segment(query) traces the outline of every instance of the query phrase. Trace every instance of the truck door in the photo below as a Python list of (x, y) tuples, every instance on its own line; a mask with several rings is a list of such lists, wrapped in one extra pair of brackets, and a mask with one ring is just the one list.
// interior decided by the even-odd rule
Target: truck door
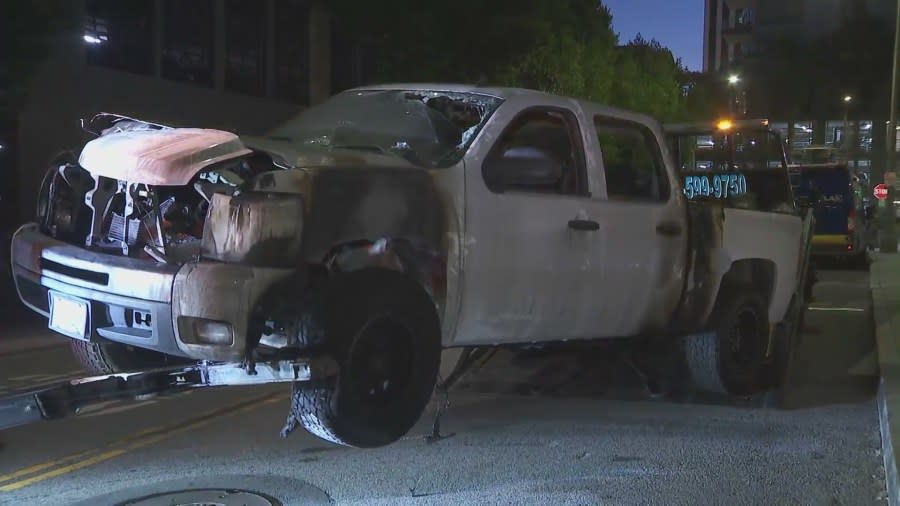
[[(584, 319), (596, 293), (603, 259), (596, 256), (599, 224), (593, 221), (592, 201), (588, 196), (585, 166), (584, 139), (576, 110), (570, 101), (547, 98), (547, 104), (537, 107), (508, 102), (498, 110), (472, 149), (475, 153), (466, 162), (466, 211), (462, 269), (462, 299), (454, 344), (543, 341), (591, 336), (591, 328)], [(561, 167), (558, 175), (549, 174), (545, 168), (557, 164)], [(503, 165), (510, 171), (505, 176), (496, 172)]]
[(598, 286), (595, 300), (594, 325), (610, 336), (629, 336), (666, 329), (683, 290), (688, 238), (684, 200), (678, 196), (679, 188), (667, 172), (661, 137), (642, 122), (597, 113), (592, 119), (600, 158), (589, 169), (600, 176), (594, 179), (602, 185), (595, 197), (598, 202), (590, 218), (602, 224), (595, 257), (602, 258), (604, 273), (602, 286)]

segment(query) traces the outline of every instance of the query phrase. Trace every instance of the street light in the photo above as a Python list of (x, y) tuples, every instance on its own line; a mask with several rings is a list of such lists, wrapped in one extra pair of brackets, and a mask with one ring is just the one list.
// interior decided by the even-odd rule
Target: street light
[(729, 84), (733, 85), (737, 84), (740, 80), (740, 76), (736, 74), (730, 74), (727, 79)]
[[(851, 95), (847, 94), (843, 96), (843, 101), (845, 106), (843, 112), (843, 124), (841, 132), (841, 147), (844, 152), (844, 156), (849, 163), (852, 149), (856, 147), (851, 148), (850, 143), (850, 127), (848, 118), (848, 114), (853, 98)], [(854, 163), (854, 168), (858, 167), (858, 163)]]

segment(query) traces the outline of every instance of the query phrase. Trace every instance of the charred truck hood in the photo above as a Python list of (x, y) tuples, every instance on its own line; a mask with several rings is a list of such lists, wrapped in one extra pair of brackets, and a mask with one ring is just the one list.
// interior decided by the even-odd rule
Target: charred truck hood
[(42, 186), (38, 217), (44, 234), (101, 252), (177, 264), (201, 259), (263, 267), (295, 267), (302, 262), (321, 262), (336, 243), (366, 239), (374, 241), (386, 237), (412, 238), (431, 251), (442, 251), (447, 222), (446, 201), (438, 192), (432, 173), (396, 155), (366, 151), (308, 149), (275, 139), (244, 137), (217, 129), (175, 128), (115, 115), (104, 115), (110, 121), (84, 147), (78, 160), (52, 166)]
[(159, 186), (183, 186), (189, 184), (201, 170), (213, 164), (248, 155), (252, 153), (235, 134), (218, 130), (186, 128), (118, 132), (102, 136), (87, 143), (79, 157), (79, 164), (95, 177), (101, 176), (116, 180)]

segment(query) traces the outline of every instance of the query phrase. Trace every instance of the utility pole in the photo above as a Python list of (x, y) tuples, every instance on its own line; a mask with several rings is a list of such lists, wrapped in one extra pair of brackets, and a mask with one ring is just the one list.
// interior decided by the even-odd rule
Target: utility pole
[[(900, 1), (898, 1), (895, 23), (895, 35), (893, 59), (893, 67), (891, 85), (891, 93), (888, 129), (887, 136), (887, 152), (885, 173), (895, 171), (896, 159), (897, 117), (897, 100), (898, 60), (900, 56)], [(881, 214), (881, 252), (897, 253), (897, 240), (895, 228), (896, 217), (893, 202), (896, 193), (892, 185), (888, 185), (888, 196)]]

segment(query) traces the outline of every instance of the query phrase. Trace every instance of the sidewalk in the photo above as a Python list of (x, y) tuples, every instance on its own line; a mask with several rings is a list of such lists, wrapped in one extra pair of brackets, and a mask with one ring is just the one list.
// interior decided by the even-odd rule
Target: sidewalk
[(889, 504), (900, 505), (900, 479), (895, 451), (900, 449), (900, 254), (873, 253), (870, 271), (870, 283), (872, 295), (873, 314), (881, 378), (878, 393), (878, 405), (882, 439), (882, 447)]

